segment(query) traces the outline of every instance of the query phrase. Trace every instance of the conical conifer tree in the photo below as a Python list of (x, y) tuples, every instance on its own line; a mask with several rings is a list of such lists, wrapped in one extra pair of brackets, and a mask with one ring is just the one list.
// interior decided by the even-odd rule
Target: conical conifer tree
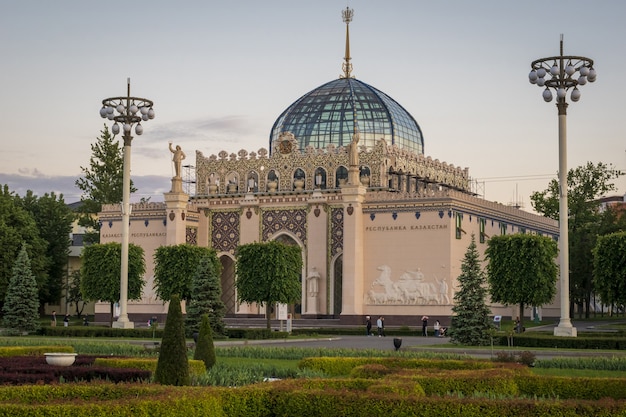
[(203, 315), (208, 315), (210, 325), (214, 334), (222, 335), (225, 334), (225, 324), (223, 319), (225, 314), (225, 306), (221, 298), (221, 283), (213, 262), (210, 256), (203, 256), (200, 260), (196, 273), (192, 281), (191, 299), (187, 306), (186, 329), (189, 336), (195, 332), (199, 332), (200, 325)]
[(212, 336), (212, 332), (208, 316), (209, 315), (205, 314), (202, 317), (198, 338), (193, 358), (196, 360), (200, 360), (204, 361), (207, 370), (214, 366), (216, 362), (216, 355)]
[(31, 263), (26, 249), (26, 245), (23, 243), (20, 251), (12, 269), (12, 275), (7, 290), (2, 310), (3, 312), (3, 324), (5, 328), (20, 332), (31, 332), (39, 329), (38, 314), (39, 301), (38, 296), (39, 293), (36, 280), (31, 270)]
[(154, 377), (155, 382), (165, 385), (171, 385), (182, 386), (190, 384), (190, 377), (188, 363), (184, 324), (180, 303), (180, 299), (178, 295), (173, 295), (170, 301), (167, 318), (164, 330), (157, 366)]
[(454, 305), (452, 310), (455, 314), (451, 334), (451, 341), (455, 343), (474, 346), (487, 345), (490, 339), (489, 332), (492, 326), (489, 317), (490, 311), (485, 302), (487, 294), (486, 277), (482, 269), (475, 241), (475, 236), (472, 234), (470, 243), (461, 266), (461, 274), (458, 278), (459, 289), (454, 296)]

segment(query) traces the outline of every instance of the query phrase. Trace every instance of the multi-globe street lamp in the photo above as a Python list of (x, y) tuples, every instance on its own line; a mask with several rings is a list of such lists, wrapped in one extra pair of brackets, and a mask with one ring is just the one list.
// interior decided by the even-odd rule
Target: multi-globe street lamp
[(140, 135), (144, 132), (140, 121), (147, 121), (154, 118), (153, 102), (147, 99), (130, 96), (130, 78), (127, 78), (127, 97), (115, 97), (104, 99), (100, 111), (100, 117), (115, 121), (111, 129), (113, 134), (117, 135), (122, 129), (124, 142), (123, 151), (123, 190), (122, 213), (122, 233), (120, 291), (120, 314), (118, 320), (112, 324), (114, 328), (131, 328), (135, 325), (129, 321), (127, 310), (128, 294), (128, 263), (130, 208), (130, 169), (131, 143), (133, 138), (131, 134), (133, 127), (136, 135)]
[(560, 45), (560, 55), (536, 60), (531, 63), (531, 71), (529, 75), (529, 82), (543, 88), (543, 97), (546, 102), (551, 102), (553, 98), (552, 89), (556, 94), (556, 104), (558, 111), (559, 150), (559, 242), (560, 286), (561, 296), (560, 303), (561, 315), (559, 324), (554, 331), (554, 336), (576, 336), (577, 332), (570, 319), (569, 280), (568, 213), (567, 154), (566, 117), (568, 104), (566, 98), (569, 90), (572, 102), (577, 102), (581, 95), (579, 87), (596, 80), (596, 72), (593, 67), (594, 61), (588, 58), (579, 56), (563, 56), (563, 38), (561, 34)]

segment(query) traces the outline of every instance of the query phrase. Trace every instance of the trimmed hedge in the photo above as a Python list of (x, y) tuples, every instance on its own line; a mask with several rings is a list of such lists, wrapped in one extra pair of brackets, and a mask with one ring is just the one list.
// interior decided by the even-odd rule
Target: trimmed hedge
[(27, 356), (37, 356), (52, 352), (63, 353), (74, 353), (74, 350), (72, 346), (50, 345), (43, 345), (39, 346), (16, 346), (0, 347), (0, 357)]
[(153, 329), (147, 328), (141, 328), (123, 329), (100, 326), (57, 326), (53, 327), (49, 326), (44, 326), (39, 329), (37, 333), (38, 335), (54, 337), (84, 337), (82, 338), (93, 337), (126, 338), (137, 338), (150, 339), (154, 338), (159, 339), (163, 338), (164, 328), (156, 329), (153, 334)]
[(355, 367), (366, 365), (379, 364), (389, 368), (400, 369), (434, 368), (441, 369), (455, 370), (466, 369), (487, 369), (497, 366), (492, 362), (476, 360), (447, 360), (425, 359), (400, 358), (392, 357), (385, 358), (381, 357), (356, 357), (352, 358), (344, 357), (312, 357), (303, 359), (297, 364), (300, 369), (306, 368), (322, 372), (330, 376), (346, 376), (350, 374)]
[(286, 339), (290, 334), (287, 332), (274, 331), (270, 329), (264, 328), (261, 329), (257, 328), (229, 328), (227, 330), (228, 338), (235, 339), (248, 339), (252, 340), (273, 339)]
[(619, 378), (580, 378), (560, 377), (540, 376), (530, 375), (522, 377), (516, 377), (515, 381), (522, 395), (553, 398), (596, 400), (608, 398), (616, 400), (622, 400), (626, 399), (626, 380)]
[[(531, 334), (527, 333), (517, 334), (513, 336), (513, 345), (516, 347), (541, 347), (546, 348), (569, 349), (609, 350), (622, 350), (626, 349), (626, 337), (620, 336), (612, 336), (592, 337), (592, 335), (575, 337), (558, 337), (551, 334), (544, 333), (532, 332)], [(508, 336), (499, 336), (493, 340), (504, 347), (508, 345)]]
[[(38, 385), (14, 387), (0, 387), (0, 415), (22, 416), (47, 415), (110, 417), (133, 415), (168, 416), (172, 417), (197, 415), (261, 417), (298, 415), (332, 417), (357, 416), (405, 417), (418, 415), (424, 417), (444, 416), (451, 417), (462, 416), (479, 417), (522, 416), (546, 417), (563, 416), (626, 416), (626, 401), (616, 401), (610, 398), (597, 401), (566, 399), (566, 394), (585, 391), (600, 393), (612, 392), (620, 396), (624, 379), (596, 379), (531, 377), (520, 366), (488, 369), (445, 370), (429, 369), (429, 377), (424, 376), (423, 370), (402, 370), (381, 379), (348, 378), (344, 379), (308, 379), (286, 380), (249, 386), (236, 389), (208, 387), (179, 387), (144, 384), (114, 384), (98, 382), (87, 384)], [(439, 381), (439, 389), (448, 391), (425, 396), (428, 390), (421, 385), (434, 379)], [(548, 392), (548, 387), (558, 387), (553, 391), (560, 398), (530, 394), (526, 394), (532, 390)], [(511, 383), (530, 398), (512, 398)], [(472, 398), (462, 395), (465, 391), (469, 395), (479, 392), (490, 394)], [(440, 381), (457, 382), (456, 386), (446, 386)], [(461, 395), (451, 396), (447, 392), (455, 392)], [(519, 372), (525, 372), (523, 376), (514, 376)]]

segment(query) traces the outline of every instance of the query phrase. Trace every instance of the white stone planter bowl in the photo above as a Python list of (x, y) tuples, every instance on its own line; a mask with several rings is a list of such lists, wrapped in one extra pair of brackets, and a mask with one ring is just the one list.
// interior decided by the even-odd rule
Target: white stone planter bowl
[(51, 365), (58, 366), (70, 366), (74, 364), (77, 353), (44, 353), (46, 358), (46, 362)]

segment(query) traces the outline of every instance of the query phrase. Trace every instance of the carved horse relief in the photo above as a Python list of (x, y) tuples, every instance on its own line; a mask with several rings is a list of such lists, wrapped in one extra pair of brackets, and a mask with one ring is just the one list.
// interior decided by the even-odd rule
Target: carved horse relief
[[(395, 305), (418, 305), (439, 304), (442, 300), (437, 287), (434, 283), (424, 282), (424, 275), (419, 269), (416, 271), (406, 271), (402, 273), (397, 281), (391, 279), (392, 271), (388, 265), (382, 265), (376, 268), (381, 272), (378, 278), (373, 281), (370, 289), (365, 296), (365, 302), (369, 304), (382, 305), (380, 304)], [(378, 287), (382, 287), (384, 292), (374, 291)]]

